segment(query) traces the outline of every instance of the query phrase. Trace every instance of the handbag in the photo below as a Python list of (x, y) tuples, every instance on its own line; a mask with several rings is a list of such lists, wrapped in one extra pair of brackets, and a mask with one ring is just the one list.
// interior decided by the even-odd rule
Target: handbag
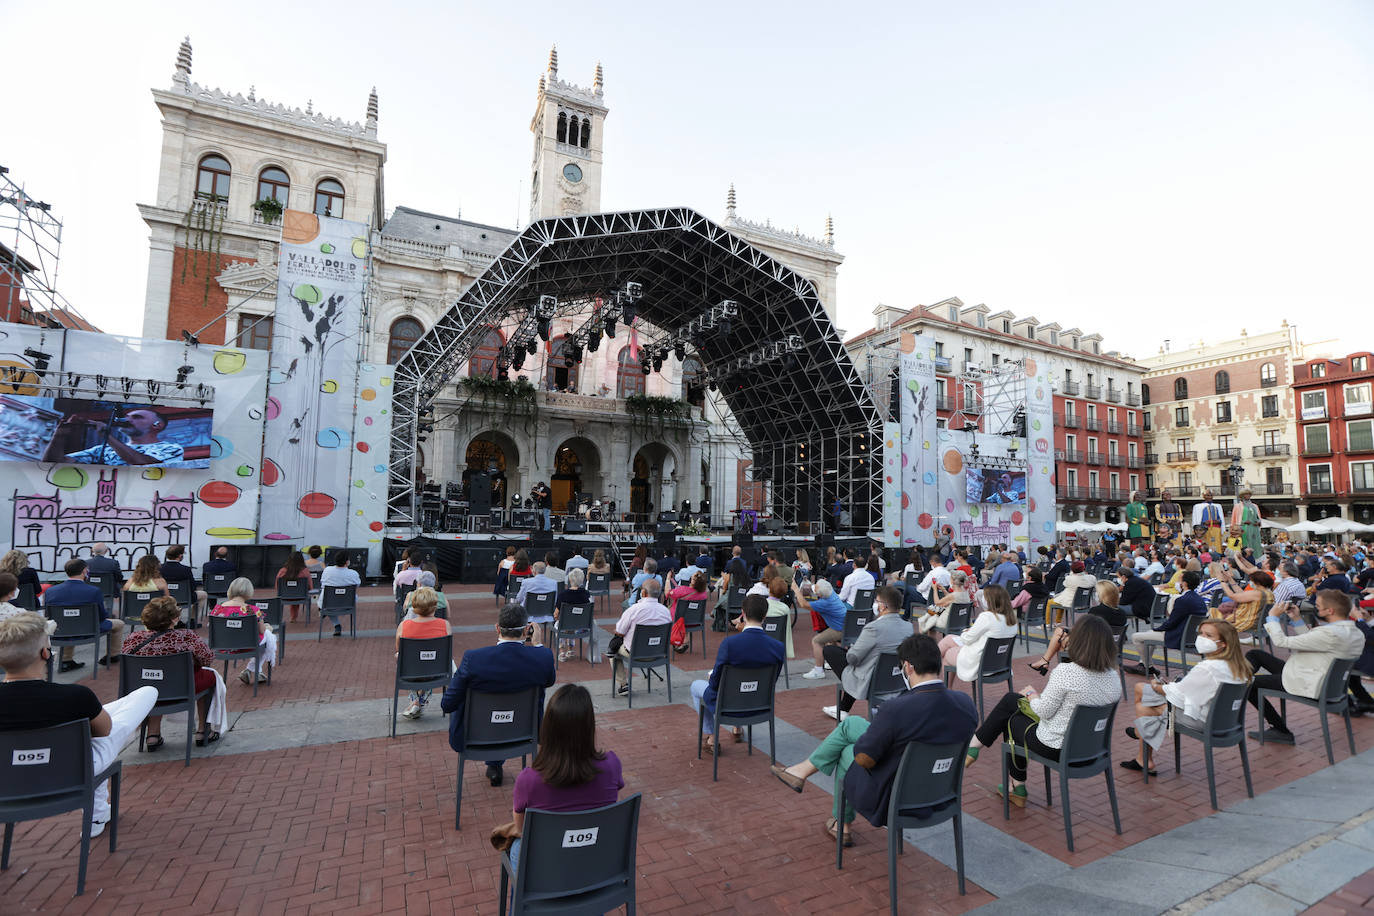
[(679, 647), (684, 645), (686, 641), (686, 625), (685, 618), (679, 617), (674, 622), (670, 634), (670, 643), (675, 647)]
[(493, 827), (490, 836), (490, 842), (494, 849), (500, 852), (508, 852), (516, 839), (520, 838), (521, 834), (513, 821)]
[(610, 639), (607, 646), (607, 655), (616, 655), (622, 647), (624, 642), (624, 637), (620, 634), (616, 633)]

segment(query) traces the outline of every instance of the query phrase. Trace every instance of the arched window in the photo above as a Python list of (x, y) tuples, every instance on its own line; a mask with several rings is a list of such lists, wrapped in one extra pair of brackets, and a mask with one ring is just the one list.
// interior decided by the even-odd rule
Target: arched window
[(473, 350), (469, 359), (468, 376), (478, 376), (495, 377), (497, 373), (497, 362), (500, 351), (504, 343), (504, 337), (498, 330), (489, 329), (477, 347)]
[(546, 387), (550, 390), (576, 391), (578, 383), (578, 365), (568, 357), (564, 347), (567, 337), (559, 336), (552, 339), (547, 346), (547, 353)]
[(285, 208), (288, 204), (290, 181), (289, 177), (283, 169), (275, 166), (270, 166), (260, 171), (257, 194), (257, 200), (275, 199)]
[(1151, 404), (1151, 399), (1150, 388), (1148, 384), (1141, 384), (1141, 394), (1142, 406), (1147, 406)]
[(412, 345), (423, 335), (423, 326), (417, 319), (407, 316), (403, 316), (392, 323), (389, 334), (387, 353), (387, 363), (393, 365), (399, 362)]
[(1174, 400), (1188, 399), (1188, 388), (1187, 381), (1184, 377), (1175, 378), (1174, 387)]
[(1266, 363), (1261, 366), (1260, 373), (1261, 383), (1263, 387), (1272, 387), (1276, 385), (1278, 381), (1276, 367), (1274, 363)]
[(627, 345), (621, 349), (618, 358), (616, 396), (622, 398), (637, 394), (642, 395), (646, 392), (645, 380), (640, 361), (632, 355), (631, 348)]
[(557, 131), (556, 136), (558, 142), (567, 142), (567, 116), (565, 112), (559, 112), (557, 120)]
[(582, 126), (580, 144), (581, 148), (585, 149), (589, 147), (591, 136), (591, 129), (590, 118), (583, 119)]
[(1222, 394), (1229, 393), (1230, 389), (1229, 374), (1226, 370), (1222, 370), (1215, 373), (1215, 394)]
[(323, 179), (317, 184), (315, 193), (314, 214), (342, 218), (344, 214), (345, 191), (341, 183), (333, 179)]
[(694, 356), (689, 356), (682, 364), (683, 399), (691, 403), (699, 403), (703, 396), (705, 384), (703, 366), (700, 360)]
[(221, 202), (228, 201), (231, 172), (230, 164), (219, 154), (208, 154), (201, 159), (197, 170), (196, 198)]

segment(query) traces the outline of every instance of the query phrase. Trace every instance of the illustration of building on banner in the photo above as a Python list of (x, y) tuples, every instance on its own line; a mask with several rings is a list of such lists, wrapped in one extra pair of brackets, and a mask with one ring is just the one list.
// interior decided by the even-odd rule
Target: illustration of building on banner
[(11, 544), (28, 556), (30, 565), (42, 570), (59, 570), (71, 557), (88, 557), (92, 543), (103, 541), (112, 544), (111, 556), (126, 569), (131, 569), (138, 557), (150, 552), (159, 553), (173, 544), (185, 544), (190, 538), (195, 500), (193, 496), (177, 497), (155, 493), (150, 505), (122, 506), (116, 504), (117, 470), (103, 471), (97, 484), (95, 506), (65, 505), (61, 489), (55, 489), (50, 496), (13, 494), (13, 524)]
[(959, 523), (959, 532), (958, 543), (967, 545), (1000, 544), (1010, 543), (1012, 523), (1009, 519), (1000, 519), (994, 524), (989, 523), (988, 509), (983, 507), (980, 524), (972, 520), (964, 520)]

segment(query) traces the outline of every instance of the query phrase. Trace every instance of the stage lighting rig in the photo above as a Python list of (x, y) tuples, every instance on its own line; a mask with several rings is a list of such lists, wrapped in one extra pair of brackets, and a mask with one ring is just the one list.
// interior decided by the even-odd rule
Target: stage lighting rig
[(511, 366), (518, 372), (523, 369), (526, 353), (524, 348), (516, 347), (511, 356)]
[(686, 357), (685, 343), (679, 339), (673, 343), (673, 352), (679, 362), (683, 362)]
[[(538, 345), (535, 341), (534, 337), (529, 337), (525, 342), (524, 346), (525, 352), (529, 355), (535, 355), (538, 350)], [(541, 334), (541, 336), (546, 341), (549, 339), (546, 333)]]
[(39, 374), (45, 373), (48, 369), (52, 354), (31, 347), (24, 349), (24, 355), (33, 361), (33, 368)]
[(550, 340), (551, 322), (557, 313), (558, 301), (556, 296), (548, 295), (541, 295), (535, 310), (537, 333), (542, 340), (546, 341)]
[(722, 300), (712, 312), (719, 312), (718, 333), (722, 336), (728, 336), (731, 331), (731, 321), (739, 317), (739, 305), (737, 301), (731, 300)]
[(617, 293), (610, 303), (604, 306), (602, 310), (602, 319), (604, 323), (605, 333), (608, 338), (615, 338), (616, 322), (621, 319), (622, 307), (620, 300), (621, 293)]
[(637, 302), (642, 298), (643, 292), (642, 284), (634, 281), (628, 281), (625, 290), (617, 293), (617, 299), (621, 301), (622, 311), (622, 320), (628, 326), (633, 322), (636, 316)]

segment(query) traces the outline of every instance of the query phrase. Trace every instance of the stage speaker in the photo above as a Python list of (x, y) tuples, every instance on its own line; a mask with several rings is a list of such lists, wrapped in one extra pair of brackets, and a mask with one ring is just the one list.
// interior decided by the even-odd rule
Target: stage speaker
[(369, 552), (368, 548), (352, 547), (337, 548), (342, 549), (349, 554), (351, 568), (358, 572), (361, 578), (366, 578)]
[(466, 547), (462, 552), (461, 581), (465, 583), (495, 582), (500, 562), (504, 559), (504, 549), (488, 547)]
[(676, 534), (671, 530), (666, 533), (661, 531), (656, 534), (654, 543), (655, 557), (662, 557), (674, 554), (677, 548), (677, 543)]
[(540, 526), (540, 514), (537, 510), (529, 509), (510, 510), (511, 520), (510, 527), (514, 529), (533, 530)]
[(566, 518), (563, 523), (563, 534), (585, 534), (588, 530), (588, 525), (587, 520), (580, 518)]
[(536, 530), (531, 532), (530, 540), (532, 555), (531, 560), (542, 559), (543, 555), (554, 548), (554, 533), (550, 530)]
[(469, 513), (476, 515), (485, 515), (491, 510), (491, 476), (483, 471), (470, 475), (468, 482), (468, 489)]
[(680, 520), (677, 512), (673, 511), (660, 511), (657, 516), (657, 521), (661, 523), (674, 523)]
[(820, 491), (816, 489), (807, 489), (804, 495), (803, 520), (809, 522), (822, 522), (824, 508)]
[(656, 525), (655, 530), (656, 536), (661, 536), (667, 534), (675, 534), (677, 525), (671, 521), (659, 521)]

